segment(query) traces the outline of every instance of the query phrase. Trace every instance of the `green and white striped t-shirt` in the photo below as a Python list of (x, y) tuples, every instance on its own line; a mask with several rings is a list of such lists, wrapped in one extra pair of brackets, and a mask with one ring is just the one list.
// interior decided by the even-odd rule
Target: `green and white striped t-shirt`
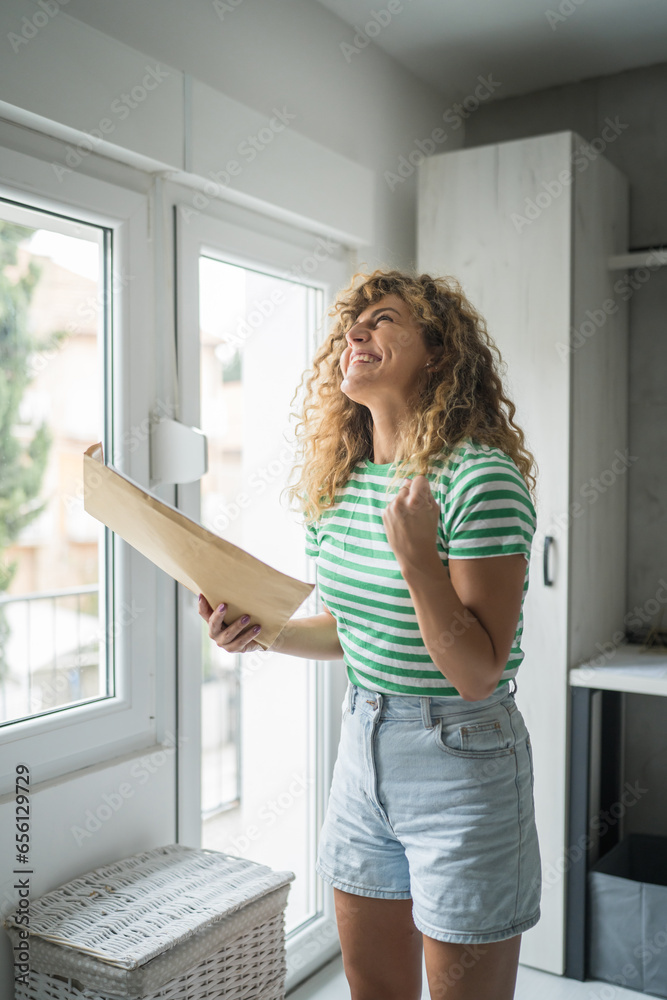
[[(322, 600), (336, 620), (349, 680), (357, 685), (390, 694), (447, 696), (459, 694), (433, 662), (421, 637), (412, 599), (384, 530), (382, 512), (400, 485), (399, 479), (388, 497), (384, 490), (394, 471), (392, 464), (375, 464), (366, 459), (357, 465), (332, 508), (324, 510), (316, 522), (306, 526), (306, 555), (317, 559), (317, 578)], [(510, 655), (498, 687), (515, 675), (524, 655), (520, 645), (523, 628), (523, 604), (528, 587), (530, 551), (536, 525), (536, 513), (528, 488), (513, 459), (501, 450), (466, 438), (446, 457), (432, 463), (427, 477), (441, 510), (436, 544), (444, 566), (449, 558), (475, 558), (517, 553), (526, 555), (526, 569), (520, 615)]]

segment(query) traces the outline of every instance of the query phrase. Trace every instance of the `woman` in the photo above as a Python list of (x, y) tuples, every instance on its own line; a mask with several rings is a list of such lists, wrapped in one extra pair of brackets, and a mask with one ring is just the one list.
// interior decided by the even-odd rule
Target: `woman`
[[(306, 513), (307, 552), (318, 560), (318, 580), (326, 610), (320, 615), (290, 621), (274, 646), (284, 653), (320, 659), (345, 659), (348, 680), (338, 753), (318, 854), (317, 871), (333, 887), (344, 966), (354, 1000), (419, 1000), (423, 949), (431, 997), (453, 1000), (510, 1000), (514, 995), (521, 934), (540, 920), (540, 856), (534, 818), (532, 760), (529, 735), (515, 699), (530, 549), (537, 518), (527, 483), (533, 462), (493, 361), (494, 343), (456, 280), (390, 271), (356, 276), (334, 305), (335, 326), (316, 354), (297, 431), (303, 456), (300, 481), (288, 491)], [(230, 652), (260, 648), (241, 618), (226, 626), (223, 605), (215, 611), (200, 600), (212, 640)]]

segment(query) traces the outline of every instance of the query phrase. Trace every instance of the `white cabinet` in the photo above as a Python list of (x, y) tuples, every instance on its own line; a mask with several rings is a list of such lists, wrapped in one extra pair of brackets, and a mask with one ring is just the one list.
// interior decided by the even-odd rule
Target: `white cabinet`
[(521, 962), (558, 975), (564, 972), (566, 871), (575, 856), (566, 846), (569, 722), (567, 671), (584, 660), (603, 655), (622, 639), (625, 612), (627, 480), (633, 458), (627, 451), (627, 295), (617, 273), (608, 269), (608, 256), (627, 252), (628, 186), (625, 177), (596, 151), (580, 152), (584, 141), (570, 130), (538, 137), (459, 150), (427, 158), (419, 169), (418, 270), (435, 275), (454, 275), (482, 315), (507, 367), (504, 379), (507, 393), (516, 406), (515, 418), (538, 465), (537, 521), (524, 614), (524, 659), (518, 675), (517, 701), (531, 734), (534, 751), (536, 813), (543, 864), (542, 920), (523, 935)]

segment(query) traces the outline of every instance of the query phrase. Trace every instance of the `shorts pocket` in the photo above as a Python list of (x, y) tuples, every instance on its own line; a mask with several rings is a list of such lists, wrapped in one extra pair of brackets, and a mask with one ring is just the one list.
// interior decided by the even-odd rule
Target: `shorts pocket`
[(498, 710), (484, 718), (471, 719), (467, 721), (455, 720), (448, 720), (446, 716), (438, 718), (434, 730), (435, 741), (440, 750), (453, 756), (485, 759), (508, 756), (515, 753), (517, 738), (511, 723), (511, 714), (500, 705)]

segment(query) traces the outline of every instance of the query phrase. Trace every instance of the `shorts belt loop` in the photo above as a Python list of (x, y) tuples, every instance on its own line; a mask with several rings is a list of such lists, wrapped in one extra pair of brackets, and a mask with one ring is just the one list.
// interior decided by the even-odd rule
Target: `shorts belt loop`
[(432, 719), (431, 714), (431, 702), (429, 696), (420, 696), (421, 710), (422, 720), (424, 727), (428, 729), (433, 728), (435, 724)]
[(357, 691), (357, 687), (349, 681), (348, 690), (348, 709), (351, 714), (353, 714)]

